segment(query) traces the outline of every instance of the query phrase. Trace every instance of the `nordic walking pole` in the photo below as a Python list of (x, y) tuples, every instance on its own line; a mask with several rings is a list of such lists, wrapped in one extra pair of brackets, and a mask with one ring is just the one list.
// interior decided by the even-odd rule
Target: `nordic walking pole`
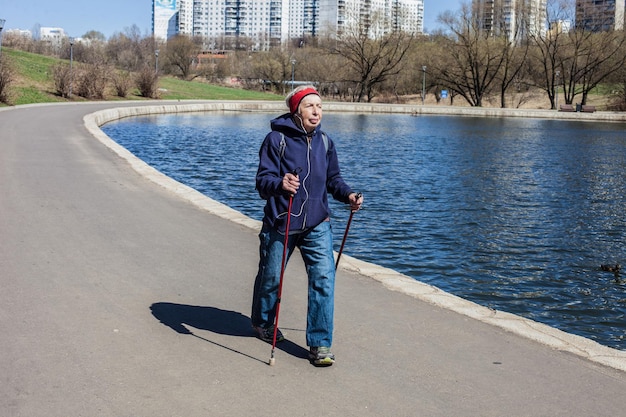
[[(286, 265), (288, 246), (288, 240), (292, 207), (293, 199), (293, 195), (290, 193), (287, 215), (283, 253), (282, 258), (278, 292), (274, 325), (273, 337), (271, 355), (268, 364), (272, 367), (275, 363), (275, 358), (274, 356), (276, 343), (276, 339), (278, 331), (278, 323), (282, 291), (284, 275)], [(297, 176), (299, 171), (299, 168), (292, 173)]]
[[(341, 255), (343, 251), (345, 243), (346, 242), (349, 230), (352, 220), (353, 216), (356, 211), (357, 210), (351, 210), (351, 211), (347, 224), (344, 234), (343, 238), (338, 255), (336, 262), (335, 269), (337, 269)], [(358, 193), (356, 197), (357, 201), (362, 197), (362, 193)]]

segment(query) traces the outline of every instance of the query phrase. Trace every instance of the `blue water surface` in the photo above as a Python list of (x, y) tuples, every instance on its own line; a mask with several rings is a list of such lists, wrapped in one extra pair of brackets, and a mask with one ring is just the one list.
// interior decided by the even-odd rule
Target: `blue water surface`
[[(344, 253), (390, 268), (482, 305), (517, 314), (619, 349), (624, 349), (626, 302), (626, 286), (621, 277), (600, 270), (600, 264), (622, 263), (626, 258), (625, 240), (626, 234), (626, 124), (509, 118), (482, 118), (439, 116), (324, 114), (323, 128), (336, 143), (345, 180), (365, 195), (364, 209), (355, 215)], [(253, 187), (259, 148), (274, 114), (216, 112), (128, 118), (102, 126), (110, 137), (165, 174), (260, 221), (263, 204)], [(349, 212), (341, 204), (333, 203), (336, 246), (338, 250)]]

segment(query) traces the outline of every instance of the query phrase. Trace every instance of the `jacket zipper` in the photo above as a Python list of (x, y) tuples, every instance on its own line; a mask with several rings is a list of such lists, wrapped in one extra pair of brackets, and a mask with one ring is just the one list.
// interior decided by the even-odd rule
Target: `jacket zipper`
[[(307, 135), (307, 163), (308, 165), (307, 176), (310, 175), (310, 166), (311, 168), (310, 159), (310, 155), (312, 148), (312, 137), (311, 137)], [(305, 208), (302, 230), (306, 230), (307, 226), (307, 209)], [(303, 179), (303, 186), (305, 185)]]

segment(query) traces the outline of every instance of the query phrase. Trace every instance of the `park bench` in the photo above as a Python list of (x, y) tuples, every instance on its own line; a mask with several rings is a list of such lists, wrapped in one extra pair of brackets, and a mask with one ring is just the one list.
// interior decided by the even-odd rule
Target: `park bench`
[(591, 113), (595, 112), (596, 110), (595, 106), (585, 105), (583, 105), (581, 109), (582, 112)]
[(575, 112), (575, 108), (570, 104), (561, 104), (560, 107), (560, 111), (565, 112)]

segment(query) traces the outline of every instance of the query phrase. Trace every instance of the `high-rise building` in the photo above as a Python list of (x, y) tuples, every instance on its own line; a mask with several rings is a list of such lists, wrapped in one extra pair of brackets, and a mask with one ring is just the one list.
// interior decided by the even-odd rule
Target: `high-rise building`
[(418, 34), (423, 31), (423, 20), (424, 0), (231, 0), (153, 0), (153, 33), (156, 38), (166, 39), (178, 33), (204, 37), (209, 42), (218, 43), (222, 39), (238, 39), (243, 37), (251, 39), (257, 49), (266, 49), (272, 45), (277, 45), (292, 39), (302, 39), (328, 34), (332, 36), (358, 24), (365, 25), (371, 36), (376, 36), (394, 29)]
[(178, 0), (177, 11), (178, 9), (178, 24), (177, 33), (192, 33), (193, 29), (194, 21), (194, 0)]
[(367, 30), (372, 37), (391, 31), (403, 31), (409, 33), (422, 33), (424, 17), (424, 0), (320, 0), (319, 29), (328, 33), (339, 33), (356, 28), (360, 30)]
[(576, 15), (575, 28), (582, 29), (594, 32), (599, 32), (615, 30), (622, 30), (624, 27), (624, 12), (625, 4), (624, 0), (576, 0)]
[(547, 17), (546, 0), (473, 0), (472, 5), (472, 17), (476, 23), (479, 30), (485, 31), (494, 36), (507, 36), (510, 40), (521, 39), (528, 34), (545, 34), (547, 30)]

